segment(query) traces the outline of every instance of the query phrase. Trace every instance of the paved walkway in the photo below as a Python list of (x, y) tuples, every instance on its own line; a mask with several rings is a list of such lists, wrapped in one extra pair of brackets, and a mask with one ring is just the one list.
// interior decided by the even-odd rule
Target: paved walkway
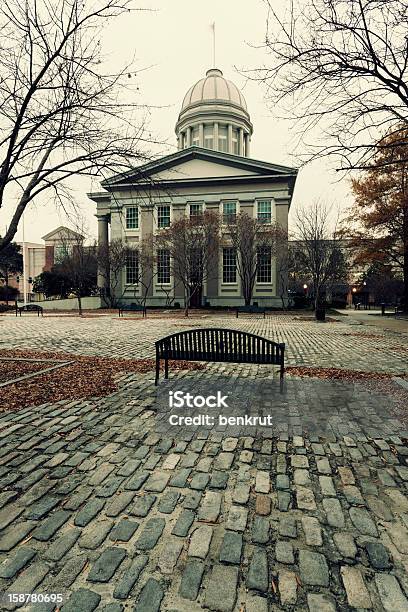
[[(394, 416), (392, 398), (367, 391), (362, 385), (289, 377), (281, 394), (277, 379), (262, 367), (219, 365), (200, 371), (177, 374), (180, 386), (186, 389), (225, 380), (240, 393), (241, 382), (254, 411), (274, 414), (274, 425), (236, 435), (227, 427), (184, 428), (173, 434), (161, 430), (160, 407), (151, 374), (122, 376), (119, 390), (109, 397), (44, 405), (0, 415), (0, 591), (64, 594), (63, 612), (118, 611), (123, 610), (197, 612), (203, 609), (237, 612), (295, 611), (326, 612), (360, 609), (393, 612), (408, 610), (408, 434)], [(391, 347), (406, 342), (388, 333), (374, 332), (340, 323), (321, 325), (277, 316), (272, 320), (220, 320), (217, 324), (286, 338), (292, 363), (334, 363), (376, 370), (404, 370), (407, 362)], [(182, 327), (184, 322), (159, 320), (154, 322), (45, 319), (41, 322), (28, 317), (22, 322), (1, 318), (3, 348), (20, 347), (69, 350), (89, 354), (151, 355), (151, 339)], [(52, 603), (22, 606), (23, 610), (49, 611), (57, 608)], [(215, 324), (207, 320), (192, 321), (186, 326)], [(373, 348), (379, 341), (388, 357)], [(353, 345), (357, 355), (344, 354)]]
[(339, 317), (339, 322), (319, 324), (291, 314), (269, 316), (265, 319), (255, 316), (242, 316), (238, 319), (233, 316), (205, 316), (188, 318), (149, 317), (143, 321), (138, 314), (133, 318), (103, 317), (87, 318), (46, 316), (42, 319), (28, 315), (21, 317), (6, 316), (0, 317), (0, 349), (22, 348), (127, 358), (154, 357), (154, 341), (168, 334), (195, 327), (227, 327), (261, 335), (287, 344), (286, 356), (288, 365), (299, 365), (349, 368), (359, 370), (374, 370), (401, 374), (408, 373), (408, 335), (360, 325), (353, 325), (353, 320), (346, 317)]

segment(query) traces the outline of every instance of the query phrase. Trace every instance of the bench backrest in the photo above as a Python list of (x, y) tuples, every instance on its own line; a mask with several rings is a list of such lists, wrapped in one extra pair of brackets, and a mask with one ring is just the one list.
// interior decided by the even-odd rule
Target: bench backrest
[(33, 311), (43, 310), (41, 306), (32, 304), (27, 304), (29, 305), (18, 306), (19, 311), (20, 310)]
[(197, 329), (185, 331), (168, 336), (156, 342), (156, 355), (158, 359), (172, 359), (177, 360), (227, 362), (241, 363), (274, 364), (278, 365), (284, 363), (284, 354), (285, 344), (277, 343), (263, 337), (241, 331), (215, 328)]

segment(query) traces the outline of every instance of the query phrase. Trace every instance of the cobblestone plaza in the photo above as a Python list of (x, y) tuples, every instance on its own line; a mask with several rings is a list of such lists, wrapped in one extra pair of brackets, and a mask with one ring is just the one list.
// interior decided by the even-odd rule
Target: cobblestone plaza
[[(408, 446), (408, 432), (393, 394), (366, 386), (364, 382), (309, 378), (287, 375), (282, 393), (271, 369), (264, 366), (209, 364), (201, 371), (170, 372), (170, 380), (198, 387), (204, 381), (224, 380), (244, 393), (257, 384), (250, 400), (262, 410), (274, 408), (275, 426), (233, 433), (220, 427), (188, 429), (173, 437), (157, 423), (154, 373), (123, 375), (117, 391), (106, 397), (60, 401), (0, 414), (0, 590), (12, 593), (60, 593), (64, 595), (63, 612), (173, 611), (194, 612), (204, 609), (239, 612), (296, 611), (325, 612), (361, 609), (395, 612), (408, 610)], [(225, 316), (193, 315), (189, 321), (169, 315), (118, 319), (116, 314), (78, 319), (68, 316), (0, 318), (0, 349), (26, 349), (123, 358), (154, 357), (154, 340), (168, 334), (194, 327), (228, 327), (255, 333), (287, 344), (287, 365), (389, 373), (400, 378), (408, 373), (408, 330), (385, 331), (374, 325), (356, 325), (350, 316), (320, 325), (293, 315), (236, 318)], [(57, 608), (51, 603), (37, 603), (20, 609), (48, 612)], [(3, 600), (3, 609), (14, 609)]]

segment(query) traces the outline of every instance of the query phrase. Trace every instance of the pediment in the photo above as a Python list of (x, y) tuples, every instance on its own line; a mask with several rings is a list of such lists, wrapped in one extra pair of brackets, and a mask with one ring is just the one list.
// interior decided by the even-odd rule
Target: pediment
[(180, 183), (184, 181), (189, 181), (233, 177), (250, 177), (254, 178), (263, 176), (280, 175), (294, 176), (298, 173), (296, 169), (211, 150), (194, 147), (190, 147), (128, 171), (105, 180), (100, 184), (105, 188), (111, 189), (116, 186), (143, 183), (147, 181), (156, 182), (173, 182)]

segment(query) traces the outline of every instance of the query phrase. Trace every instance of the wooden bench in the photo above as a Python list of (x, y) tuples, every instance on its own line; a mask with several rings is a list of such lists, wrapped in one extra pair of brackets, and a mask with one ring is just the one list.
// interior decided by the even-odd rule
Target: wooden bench
[(158, 384), (161, 358), (165, 360), (165, 378), (168, 379), (168, 360), (175, 360), (244, 363), (280, 365), (280, 378), (282, 383), (284, 372), (284, 360), (285, 344), (272, 341), (263, 337), (241, 331), (215, 328), (197, 329), (185, 331), (170, 335), (159, 340), (155, 343), (156, 351), (156, 372), (155, 385)]
[(236, 309), (236, 318), (240, 317), (239, 316), (239, 313), (258, 314), (263, 314), (263, 318), (265, 318), (266, 313), (265, 308), (253, 305), (250, 305), (246, 306), (238, 306)]
[(20, 317), (21, 317), (22, 312), (37, 312), (37, 316), (43, 316), (43, 307), (36, 304), (29, 304), (21, 306), (18, 306), (16, 302), (16, 317), (17, 317), (19, 313)]
[(136, 303), (133, 303), (129, 304), (119, 305), (119, 317), (123, 316), (123, 312), (142, 312), (142, 317), (146, 317), (146, 307), (142, 305)]

